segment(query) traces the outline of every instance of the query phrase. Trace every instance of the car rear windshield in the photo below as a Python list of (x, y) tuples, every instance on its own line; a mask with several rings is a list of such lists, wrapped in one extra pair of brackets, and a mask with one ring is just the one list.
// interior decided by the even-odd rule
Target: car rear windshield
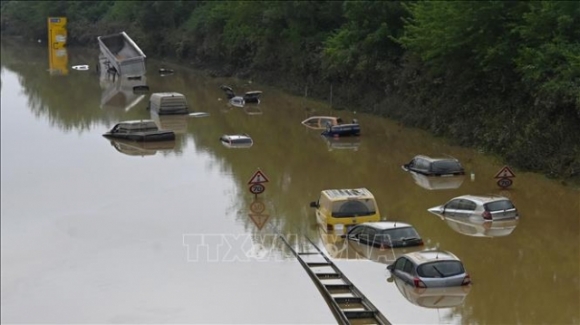
[(439, 278), (448, 277), (464, 273), (464, 268), (461, 262), (457, 261), (437, 261), (420, 265), (417, 270), (419, 276), (426, 278)]
[(351, 200), (337, 201), (333, 203), (332, 208), (332, 217), (346, 217), (367, 216), (375, 214), (376, 210), (374, 200), (368, 199), (363, 199), (359, 200)]
[(390, 237), (391, 240), (398, 240), (415, 238), (419, 238), (419, 235), (415, 229), (411, 227), (400, 227), (402, 228), (397, 228), (385, 230), (381, 231), (380, 235), (386, 236)]
[(452, 160), (439, 160), (441, 161), (436, 161), (432, 163), (431, 171), (435, 172), (454, 172), (461, 171), (462, 167), (459, 162)]
[(236, 139), (232, 139), (232, 141), (231, 142), (235, 144), (248, 144), (252, 143), (252, 140), (248, 138), (238, 138)]
[(499, 211), (513, 209), (515, 208), (511, 201), (507, 200), (501, 200), (499, 201), (491, 202), (484, 205), (485, 210), (488, 211)]

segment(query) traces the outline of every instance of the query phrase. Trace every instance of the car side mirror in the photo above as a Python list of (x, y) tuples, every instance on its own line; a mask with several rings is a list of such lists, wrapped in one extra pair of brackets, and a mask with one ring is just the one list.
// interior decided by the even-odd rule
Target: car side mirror
[(392, 264), (389, 265), (385, 268), (390, 271), (392, 271), (394, 267), (394, 265)]
[(318, 208), (318, 203), (314, 201), (312, 202), (310, 202), (310, 207), (317, 208)]
[(346, 234), (342, 234), (341, 236), (340, 234), (340, 238), (344, 239), (345, 238), (348, 236)]

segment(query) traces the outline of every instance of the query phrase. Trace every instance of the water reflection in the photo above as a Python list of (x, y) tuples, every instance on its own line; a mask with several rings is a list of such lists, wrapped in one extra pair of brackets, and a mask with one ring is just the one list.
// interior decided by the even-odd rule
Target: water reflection
[(263, 113), (259, 105), (255, 105), (249, 104), (244, 106), (244, 112), (248, 115), (262, 115)]
[(155, 110), (150, 110), (150, 115), (151, 119), (155, 122), (160, 130), (171, 130), (178, 134), (183, 134), (187, 133), (189, 115), (178, 114), (174, 115), (161, 115), (157, 114)]
[(101, 97), (101, 109), (121, 109), (125, 111), (128, 111), (144, 99), (149, 90), (147, 83), (146, 77), (144, 74), (139, 76), (127, 77), (122, 76), (117, 78), (115, 74), (108, 73), (105, 63), (101, 60), (99, 62), (100, 67), (99, 69), (100, 85), (103, 90)]
[(68, 66), (68, 52), (66, 48), (59, 48), (49, 47), (49, 71), (50, 75), (60, 75), (65, 76), (69, 73)]
[(176, 141), (166, 141), (144, 142), (138, 142), (126, 140), (114, 139), (116, 140), (110, 140), (111, 145), (119, 152), (129, 156), (139, 156), (143, 157), (156, 155), (158, 151), (172, 151), (175, 149)]
[(467, 236), (478, 237), (501, 237), (510, 235), (515, 229), (519, 223), (519, 219), (500, 220), (490, 221), (484, 221), (479, 219), (466, 217), (456, 217), (440, 215), (441, 220), (445, 221), (450, 228), (459, 233)]
[(416, 184), (421, 187), (428, 190), (440, 190), (457, 189), (463, 184), (465, 177), (464, 175), (450, 176), (446, 177), (434, 176), (428, 176), (411, 171), (408, 173), (411, 174)]
[(320, 136), (326, 143), (329, 151), (338, 150), (349, 150), (358, 151), (361, 143), (360, 137), (330, 137)]
[(403, 280), (397, 277), (392, 276), (387, 279), (388, 282), (394, 282), (402, 296), (406, 298), (410, 302), (415, 305), (426, 308), (447, 308), (456, 307), (462, 305), (471, 290), (471, 285), (436, 288), (417, 288), (408, 284)]

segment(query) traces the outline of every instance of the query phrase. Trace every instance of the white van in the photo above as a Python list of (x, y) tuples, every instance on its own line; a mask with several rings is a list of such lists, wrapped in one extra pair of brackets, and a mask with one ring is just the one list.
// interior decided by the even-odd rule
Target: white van
[(180, 93), (172, 92), (165, 92), (163, 93), (153, 93), (150, 97), (148, 109), (155, 112), (159, 115), (188, 114), (189, 114), (189, 110), (187, 101), (184, 95)]

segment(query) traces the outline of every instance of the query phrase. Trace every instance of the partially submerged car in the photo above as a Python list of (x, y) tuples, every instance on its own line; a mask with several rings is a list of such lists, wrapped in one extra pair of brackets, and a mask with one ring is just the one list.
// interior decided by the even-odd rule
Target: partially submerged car
[(243, 97), (239, 96), (235, 96), (229, 99), (229, 103), (233, 106), (243, 108), (245, 104), (245, 101)]
[(343, 235), (347, 240), (356, 241), (362, 244), (378, 247), (387, 248), (394, 248), (412, 246), (421, 246), (424, 244), (421, 237), (412, 225), (406, 223), (394, 221), (380, 221), (378, 222), (368, 222), (357, 225), (351, 228), (347, 234)]
[(360, 243), (359, 241), (347, 240), (342, 232), (338, 233), (328, 230), (320, 224), (317, 226), (320, 239), (328, 255), (334, 259), (359, 260), (367, 260), (388, 265), (394, 262), (399, 257), (407, 253), (415, 251), (423, 250), (424, 246), (409, 246), (397, 248), (389, 248), (370, 246), (369, 245)]
[(465, 175), (464, 168), (458, 160), (454, 158), (434, 158), (423, 155), (417, 155), (409, 163), (402, 165), (402, 169), (406, 171), (410, 171), (428, 176), (448, 176)]
[(159, 115), (173, 115), (188, 114), (190, 113), (187, 100), (183, 94), (175, 92), (163, 92), (161, 93), (155, 93), (151, 94), (148, 106), (148, 109), (155, 112)]
[(325, 129), (321, 134), (325, 136), (334, 137), (355, 136), (359, 136), (361, 131), (360, 126), (357, 119), (353, 119), (352, 123), (344, 123), (336, 125), (332, 125), (328, 124)]
[(452, 199), (446, 203), (442, 205), (434, 207), (428, 209), (428, 211), (443, 218), (451, 217), (466, 218), (471, 218), (476, 220), (487, 221), (509, 219), (519, 218), (519, 212), (509, 198), (500, 196), (488, 195), (490, 196), (463, 195)]
[(394, 282), (401, 294), (411, 303), (418, 306), (426, 308), (449, 308), (459, 306), (463, 304), (468, 294), (470, 293), (472, 286), (468, 285), (447, 287), (423, 288), (411, 286), (399, 277), (391, 277), (386, 280), (389, 282)]
[(342, 123), (342, 121), (340, 117), (328, 116), (312, 116), (302, 121), (301, 123), (305, 126), (312, 129), (322, 129), (320, 130), (326, 129), (326, 128), (328, 124), (333, 125), (337, 125), (341, 123)]
[(414, 252), (406, 254), (400, 257), (392, 264), (386, 267), (393, 276), (398, 277), (405, 282), (417, 288), (446, 287), (466, 285), (472, 284), (470, 276), (466, 271), (463, 264), (458, 257), (450, 252), (437, 250), (424, 251)]
[(248, 91), (242, 96), (236, 95), (232, 87), (227, 85), (221, 85), (220, 88), (221, 89), (225, 92), (228, 99), (230, 100), (236, 97), (240, 97), (239, 98), (236, 102), (237, 104), (242, 103), (242, 105), (246, 103), (259, 103), (262, 92), (263, 91), (258, 91), (256, 90), (252, 91)]
[(318, 200), (310, 203), (310, 207), (316, 208), (316, 221), (330, 231), (337, 227), (342, 229), (347, 228), (346, 231), (350, 227), (365, 222), (380, 221), (380, 213), (373, 194), (367, 188), (359, 188), (355, 189), (329, 189), (321, 191)]
[(126, 121), (116, 124), (110, 131), (103, 134), (104, 137), (116, 139), (122, 139), (134, 141), (170, 141), (175, 139), (175, 132), (168, 130), (160, 130), (153, 120), (135, 120), (133, 121)]
[(244, 99), (246, 103), (259, 103), (262, 92), (263, 91), (249, 91), (244, 94), (243, 99)]
[(220, 141), (225, 147), (232, 148), (247, 148), (252, 147), (253, 143), (252, 139), (249, 135), (245, 134), (242, 134), (238, 135), (223, 135), (220, 137)]
[(310, 128), (315, 129), (323, 129), (322, 135), (327, 136), (333, 137), (350, 136), (356, 136), (360, 135), (360, 126), (357, 119), (353, 119), (352, 123), (344, 123), (341, 117), (325, 116), (312, 116), (300, 122), (304, 125)]
[(411, 171), (409, 172), (417, 185), (425, 189), (430, 190), (439, 190), (456, 189), (460, 187), (463, 183), (466, 175), (453, 175), (445, 177), (439, 177), (429, 176)]

